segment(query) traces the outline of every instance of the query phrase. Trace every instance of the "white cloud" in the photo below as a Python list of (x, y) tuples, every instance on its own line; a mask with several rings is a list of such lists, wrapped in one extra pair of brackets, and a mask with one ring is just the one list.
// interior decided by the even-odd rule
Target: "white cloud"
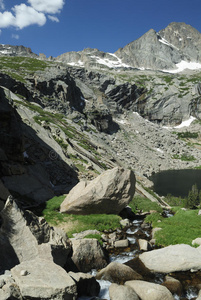
[(6, 11), (2, 13), (0, 13), (0, 28), (5, 28), (10, 26), (14, 26), (15, 22), (15, 18), (12, 14), (11, 12)]
[(19, 40), (17, 39), (19, 39), (19, 35), (17, 34), (12, 34), (12, 38)]
[(46, 22), (46, 18), (44, 14), (35, 10), (35, 9), (31, 7), (24, 4), (19, 4), (21, 5), (17, 5), (11, 10), (13, 10), (16, 16), (15, 19), (15, 26), (21, 29), (30, 25), (34, 24), (38, 24), (39, 26), (43, 26)]
[[(15, 27), (18, 29), (22, 29), (28, 26), (33, 25), (37, 25), (42, 26), (45, 24), (47, 19), (46, 16), (53, 22), (59, 22), (59, 20), (54, 14), (60, 13), (65, 3), (65, 0), (27, 0), (28, 4), (22, 3), (13, 7), (10, 11), (6, 11), (0, 12), (0, 28)], [(0, 0), (0, 10), (5, 8), (4, 4), (4, 0)]]
[(54, 14), (59, 13), (62, 9), (65, 3), (64, 0), (28, 0), (28, 2), (35, 10), (46, 13)]
[(50, 15), (48, 15), (48, 17), (51, 21), (55, 22), (59, 22), (59, 19), (57, 17)]
[(21, 29), (30, 25), (36, 24), (40, 26), (43, 26), (46, 22), (46, 18), (44, 14), (35, 10), (35, 9), (31, 7), (24, 4), (20, 4), (13, 7), (12, 10), (14, 12), (14, 16), (11, 12), (6, 11), (2, 13), (0, 13), (0, 28), (4, 28), (12, 26)]

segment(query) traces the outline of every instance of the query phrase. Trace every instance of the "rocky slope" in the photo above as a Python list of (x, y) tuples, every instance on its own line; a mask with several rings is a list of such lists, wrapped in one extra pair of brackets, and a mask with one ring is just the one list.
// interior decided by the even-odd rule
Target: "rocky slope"
[[(35, 205), (44, 201), (56, 194), (66, 193), (82, 178), (93, 178), (106, 169), (118, 166), (122, 166), (133, 169), (138, 178), (144, 184), (148, 184), (147, 178), (154, 172), (171, 168), (199, 167), (201, 156), (200, 126), (201, 74), (199, 70), (194, 70), (173, 74), (152, 70), (141, 70), (122, 66), (117, 55), (104, 53), (97, 50), (86, 49), (83, 53), (66, 54), (57, 61), (46, 60), (39, 57), (34, 58), (31, 51), (23, 47), (18, 48), (9, 46), (4, 45), (1, 52), (0, 94), (1, 104), (0, 159), (1, 169), (0, 174), (1, 193), (0, 197), (4, 202), (10, 192), (16, 196), (23, 196), (24, 205)], [(193, 40), (192, 46), (199, 62), (199, 33), (193, 28), (182, 23), (173, 23), (157, 34), (152, 30), (135, 43), (128, 45), (128, 49), (138, 47), (136, 43), (143, 45), (155, 47), (153, 52), (162, 62), (162, 56), (158, 55), (157, 48), (168, 59), (167, 48), (171, 50), (171, 65), (166, 61), (166, 68), (171, 67), (181, 59), (180, 53), (189, 59), (190, 45), (186, 41), (179, 50), (164, 43), (164, 39), (173, 38), (168, 42), (176, 44), (176, 40), (191, 34)], [(102, 69), (90, 59), (98, 57), (108, 62), (109, 68), (104, 64)], [(174, 127), (187, 120), (195, 119), (191, 126), (178, 129)], [(80, 54), (86, 62), (86, 65), (72, 66), (80, 61)], [(181, 138), (181, 130), (191, 132), (187, 138)], [(111, 59), (120, 65), (111, 69)], [(174, 40), (172, 32), (179, 31)], [(128, 52), (129, 59), (136, 59)], [(12, 57), (8, 51), (11, 47), (13, 55)], [(169, 129), (163, 127), (168, 125)]]

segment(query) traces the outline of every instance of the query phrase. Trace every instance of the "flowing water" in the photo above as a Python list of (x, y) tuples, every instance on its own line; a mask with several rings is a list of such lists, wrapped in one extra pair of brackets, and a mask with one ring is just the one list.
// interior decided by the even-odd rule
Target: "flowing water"
[[(144, 229), (140, 228), (143, 222), (143, 220), (135, 220), (130, 227), (126, 230), (127, 238), (129, 239), (130, 243), (130, 248), (125, 251), (120, 252), (116, 253), (112, 253), (110, 256), (110, 262), (116, 261), (117, 262), (121, 263), (125, 263), (131, 260), (137, 256), (140, 253), (137, 242), (138, 238), (143, 238), (149, 240), (150, 238), (150, 228)], [(198, 292), (194, 287), (190, 286), (186, 288), (186, 290), (185, 294), (181, 296), (175, 295), (177, 294), (173, 295), (173, 296), (175, 300), (192, 300), (196, 299)], [(109, 293), (109, 287), (111, 284), (111, 282), (103, 280), (98, 280), (99, 283), (101, 288), (100, 293), (98, 297), (101, 299), (110, 300)], [(155, 283), (161, 284), (164, 280), (165, 275), (163, 274), (155, 274)], [(95, 299), (95, 297), (79, 297), (78, 300), (90, 300)], [(167, 217), (171, 217), (173, 215), (167, 210), (163, 212)], [(96, 270), (91, 270), (91, 274), (95, 276), (96, 274)], [(189, 281), (188, 275), (186, 275), (187, 278), (183, 279), (183, 281)], [(184, 273), (183, 271), (182, 276), (184, 276), (185, 271)], [(190, 273), (189, 276), (191, 276)], [(201, 279), (201, 274), (200, 277)]]

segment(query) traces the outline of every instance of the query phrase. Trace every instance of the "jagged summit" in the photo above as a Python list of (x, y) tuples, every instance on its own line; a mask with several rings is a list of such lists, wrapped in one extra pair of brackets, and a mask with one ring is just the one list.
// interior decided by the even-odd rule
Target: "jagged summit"
[(23, 56), (34, 57), (38, 57), (37, 54), (33, 53), (31, 49), (23, 46), (22, 45), (18, 46), (14, 46), (5, 44), (0, 44), (0, 56)]
[[(84, 67), (90, 69), (103, 69), (107, 68), (118, 69), (131, 69), (135, 68), (140, 69), (147, 69), (174, 72), (178, 72), (186, 68), (193, 69), (201, 69), (201, 33), (190, 25), (188, 25), (182, 22), (172, 22), (164, 29), (157, 32), (153, 29), (151, 29), (138, 39), (133, 41), (122, 48), (120, 48), (114, 53), (107, 53), (96, 49), (87, 48), (82, 51), (73, 51), (62, 54), (55, 58), (49, 58), (48, 60), (58, 61), (73, 66)], [(22, 56), (37, 57), (41, 59), (47, 59), (43, 54), (43, 56), (34, 54), (31, 49), (23, 46), (0, 45), (0, 56)]]
[(72, 52), (64, 53), (55, 59), (64, 62), (65, 62), (74, 66), (81, 66), (91, 68), (103, 68), (107, 67), (112, 68), (133, 68), (159, 70), (181, 70), (181, 64), (182, 62), (182, 70), (186, 67), (192, 69), (197, 68), (201, 68), (201, 36), (200, 32), (191, 26), (184, 23), (172, 22), (165, 28), (158, 32), (153, 29), (151, 29), (142, 36), (136, 40), (135, 40), (124, 47), (117, 50), (114, 54), (102, 52), (97, 49), (92, 49), (88, 48), (78, 52)]

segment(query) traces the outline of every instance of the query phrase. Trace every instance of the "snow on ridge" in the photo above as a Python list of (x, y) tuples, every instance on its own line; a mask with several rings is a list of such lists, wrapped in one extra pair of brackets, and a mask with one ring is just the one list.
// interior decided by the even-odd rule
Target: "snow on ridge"
[(184, 121), (180, 124), (176, 126), (174, 126), (174, 128), (178, 128), (189, 127), (190, 125), (196, 118), (192, 116), (191, 115), (189, 119)]
[(179, 50), (177, 47), (167, 41), (166, 39), (162, 38), (158, 40), (160, 41), (159, 42), (163, 43), (164, 44), (174, 48), (178, 50)]
[(121, 67), (129, 68), (132, 67), (126, 64), (122, 63), (122, 60), (115, 55), (116, 54), (108, 53), (110, 55), (116, 58), (118, 60), (112, 60), (108, 58), (101, 58), (97, 56), (91, 56), (91, 58), (94, 58), (98, 64), (101, 64), (106, 66), (110, 68), (114, 68)]
[(68, 63), (68, 65), (75, 66), (84, 66), (84, 64), (80, 59), (78, 62), (74, 62)]
[(178, 73), (184, 71), (186, 69), (194, 70), (201, 69), (201, 63), (193, 62), (189, 62), (182, 60), (180, 63), (176, 64), (177, 69), (171, 70), (162, 70), (163, 72), (174, 73)]

